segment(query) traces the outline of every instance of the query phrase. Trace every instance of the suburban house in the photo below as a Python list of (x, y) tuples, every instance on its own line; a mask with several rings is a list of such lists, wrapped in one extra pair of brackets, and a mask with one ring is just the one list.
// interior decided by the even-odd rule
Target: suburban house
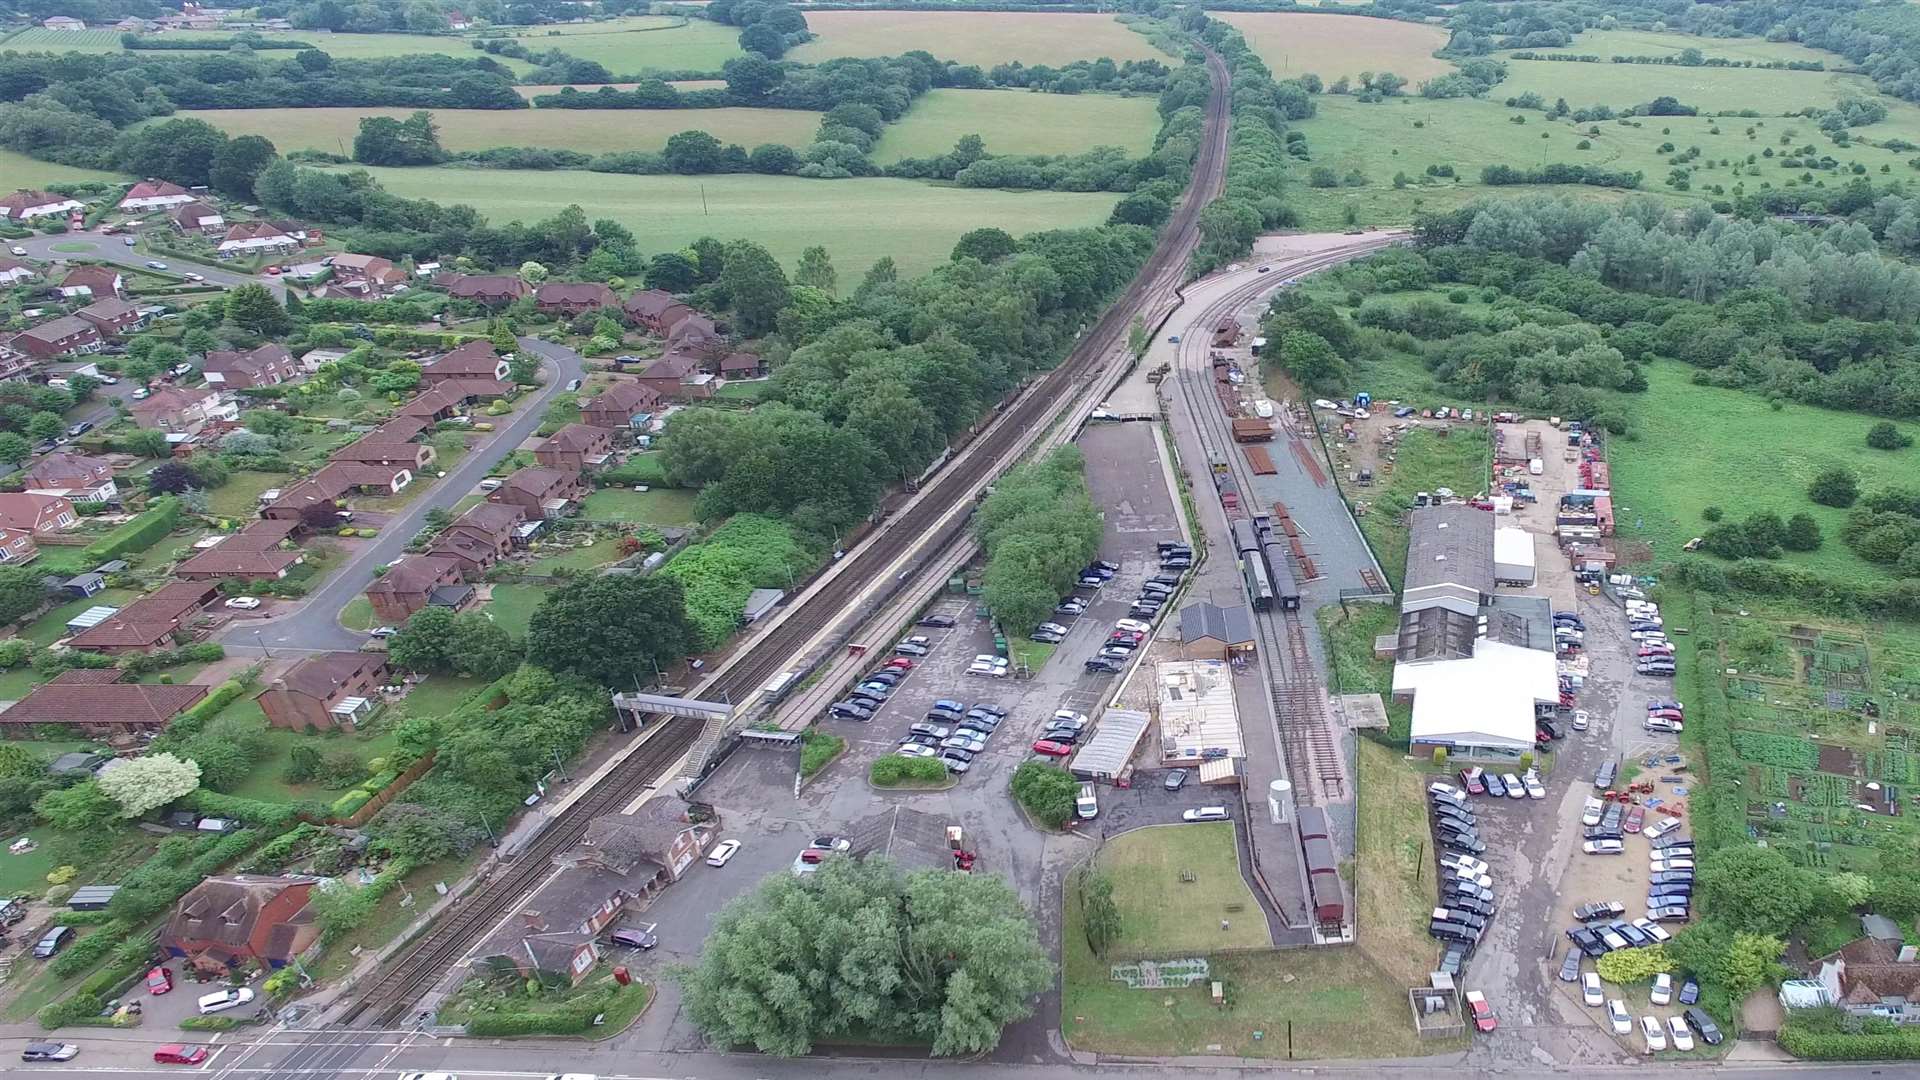
[(16, 334), (11, 343), (13, 348), (31, 357), (44, 360), (61, 356), (97, 352), (105, 347), (105, 341), (99, 328), (87, 319), (71, 315), (50, 320)]
[(19, 379), (32, 373), (36, 365), (35, 358), (31, 357), (23, 351), (14, 347), (12, 341), (12, 335), (0, 339), (0, 381)]
[(608, 460), (612, 449), (612, 434), (606, 429), (582, 423), (569, 423), (535, 448), (534, 455), (540, 465), (553, 469), (570, 470), (577, 473), (602, 465)]
[(181, 206), (195, 202), (195, 197), (184, 188), (165, 180), (149, 178), (133, 185), (117, 205), (121, 211), (138, 212)]
[(328, 263), (332, 270), (332, 285), (347, 287), (347, 291), (360, 294), (365, 298), (377, 299), (407, 284), (408, 275), (383, 257), (346, 253), (332, 256)]
[(433, 603), (436, 591), (463, 585), (459, 565), (453, 561), (431, 555), (409, 555), (391, 565), (390, 569), (367, 589), (366, 594), (377, 617), (384, 622), (397, 625), (417, 611)]
[(668, 352), (642, 370), (638, 377), (640, 383), (650, 388), (662, 399), (684, 401), (702, 400), (712, 397), (714, 390), (712, 375), (703, 370), (703, 363), (695, 354), (670, 348)]
[(379, 426), (368, 432), (361, 441), (373, 440), (405, 442), (415, 439), (427, 431), (432, 424), (418, 417), (406, 416), (395, 416), (388, 419)]
[(371, 434), (333, 453), (330, 459), (334, 461), (385, 466), (398, 466), (411, 470), (423, 468), (434, 460), (436, 455), (434, 448), (426, 444), (377, 437), (377, 432)]
[(514, 386), (506, 382), (490, 378), (450, 378), (442, 381), (433, 388), (435, 392), (455, 400), (462, 404), (469, 404), (482, 400), (492, 400), (509, 396), (514, 392)]
[(95, 265), (82, 265), (74, 268), (65, 275), (57, 288), (64, 299), (104, 299), (110, 297), (124, 297), (124, 279), (118, 271), (110, 267)]
[(335, 460), (315, 472), (309, 480), (327, 490), (337, 490), (337, 497), (352, 493), (375, 495), (394, 495), (405, 489), (414, 479), (411, 469), (389, 465), (370, 464), (361, 462)]
[(695, 823), (688, 820), (686, 804), (675, 797), (660, 795), (645, 802), (634, 813), (609, 814), (593, 819), (578, 844), (558, 859), (565, 865), (594, 868), (625, 876), (650, 864), (657, 873), (657, 880), (642, 886), (637, 893), (648, 896), (667, 884), (680, 880), (713, 842), (717, 830), (714, 822)]
[(22, 223), (41, 218), (56, 217), (84, 209), (84, 204), (67, 196), (31, 190), (20, 190), (0, 200), (0, 217)]
[(643, 328), (655, 334), (665, 335), (681, 320), (696, 313), (694, 309), (662, 290), (653, 289), (634, 292), (621, 306), (626, 314)]
[(66, 16), (52, 16), (43, 20), (41, 24), (45, 29), (58, 31), (71, 32), (85, 31), (86, 27), (84, 21), (78, 18)]
[(174, 228), (183, 234), (207, 234), (224, 231), (226, 226), (223, 215), (213, 207), (199, 201), (190, 201), (177, 209), (169, 216)]
[(446, 287), (453, 298), (473, 301), (489, 307), (504, 306), (529, 295), (532, 289), (516, 275), (456, 275), (446, 278)]
[(280, 969), (318, 942), (321, 931), (310, 905), (310, 895), (320, 879), (291, 876), (227, 875), (209, 877), (180, 898), (158, 941), (168, 956), (185, 959), (195, 971), (222, 976), (239, 964), (249, 960), (263, 969)]
[(677, 322), (667, 334), (668, 354), (678, 351), (690, 354), (704, 362), (714, 362), (726, 355), (729, 350), (722, 327), (707, 316), (695, 313)]
[(1823, 986), (1833, 1004), (1853, 1015), (1879, 1017), (1901, 1023), (1920, 1023), (1920, 959), (1914, 948), (1896, 940), (1864, 935), (1835, 952), (1812, 962), (1809, 968), (1815, 980)]
[(114, 502), (118, 496), (112, 465), (107, 459), (56, 450), (41, 457), (30, 465), (24, 475), (27, 493), (62, 497), (73, 502)]
[(272, 726), (299, 731), (312, 729), (352, 731), (375, 710), (379, 688), (389, 679), (384, 653), (339, 651), (320, 653), (300, 660), (255, 698)]
[(10, 564), (17, 565), (32, 561), (39, 554), (37, 545), (30, 533), (20, 530), (0, 527), (0, 564)]
[(110, 653), (145, 653), (172, 646), (177, 636), (198, 613), (219, 594), (217, 583), (208, 581), (172, 582), (118, 610), (114, 615), (70, 637), (66, 643), (72, 648)]
[(459, 415), (461, 406), (466, 402), (465, 396), (450, 390), (442, 390), (437, 388), (420, 394), (401, 405), (396, 411), (396, 417), (417, 418), (429, 422), (437, 422)]
[(32, 264), (7, 256), (0, 256), (0, 286), (10, 287), (35, 278), (39, 272)]
[(300, 524), (297, 520), (266, 519), (249, 524), (238, 532), (223, 538), (219, 543), (180, 562), (174, 569), (174, 576), (187, 581), (233, 578), (250, 581), (265, 581), (283, 579), (289, 570), (305, 561), (303, 553), (296, 550), (282, 550), (279, 545), (288, 539)]
[(206, 686), (123, 683), (118, 681), (124, 673), (114, 669), (70, 669), (41, 685), (0, 715), (0, 734), (13, 738), (29, 737), (39, 725), (58, 725), (68, 728), (73, 735), (102, 738), (160, 731), (209, 692)]
[(239, 389), (277, 385), (294, 380), (300, 376), (299, 367), (289, 351), (282, 345), (269, 343), (247, 351), (233, 351), (217, 350), (206, 353), (201, 373), (208, 384), (229, 389)]
[(211, 420), (237, 417), (237, 409), (222, 406), (219, 393), (209, 389), (188, 389), (169, 387), (156, 390), (147, 399), (133, 403), (128, 410), (137, 426), (177, 434), (196, 434)]
[(62, 496), (25, 492), (0, 492), (0, 527), (36, 534), (42, 534), (66, 530), (78, 525), (79, 519), (70, 500)]
[(619, 307), (619, 299), (609, 287), (601, 283), (546, 282), (534, 291), (536, 309), (543, 314), (570, 317), (603, 308)]
[(141, 311), (129, 302), (118, 298), (109, 298), (96, 301), (75, 311), (76, 316), (94, 325), (102, 335), (116, 335), (125, 334), (142, 328), (147, 320)]
[(429, 387), (437, 387), (450, 380), (483, 380), (504, 381), (509, 373), (509, 366), (506, 360), (500, 357), (490, 341), (479, 339), (464, 343), (422, 366), (422, 380)]
[(578, 473), (546, 467), (522, 468), (507, 477), (505, 483), (487, 496), (489, 502), (519, 506), (530, 519), (550, 519), (564, 516), (583, 491)]
[(229, 258), (239, 255), (262, 253), (283, 253), (295, 250), (301, 246), (302, 238), (288, 232), (278, 225), (268, 222), (248, 222), (231, 225), (215, 250), (220, 258)]
[(738, 379), (753, 379), (763, 377), (769, 373), (763, 358), (757, 354), (743, 351), (737, 351), (729, 354), (720, 361), (719, 370), (723, 378)]
[(428, 548), (427, 554), (459, 563), (464, 576), (474, 576), (490, 568), (514, 548), (520, 525), (526, 519), (523, 510), (517, 505), (484, 502), (470, 508), (444, 530)]
[(659, 409), (663, 396), (650, 385), (634, 381), (622, 381), (614, 384), (598, 397), (585, 402), (581, 406), (584, 422), (595, 427), (618, 430), (630, 428), (637, 417), (649, 416)]

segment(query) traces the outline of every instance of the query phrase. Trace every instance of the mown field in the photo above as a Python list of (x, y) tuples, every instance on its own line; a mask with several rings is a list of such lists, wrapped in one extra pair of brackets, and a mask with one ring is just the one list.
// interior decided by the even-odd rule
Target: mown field
[(718, 72), (726, 60), (742, 55), (737, 42), (739, 29), (697, 19), (682, 26), (671, 25), (675, 20), (663, 17), (635, 17), (626, 19), (564, 27), (540, 27), (515, 36), (532, 51), (557, 48), (575, 57), (600, 63), (615, 75), (628, 75), (651, 71), (683, 71)]
[[(284, 37), (311, 43), (333, 56), (346, 59), (380, 58), (426, 53), (469, 58), (479, 55), (463, 36), (449, 35), (369, 33), (332, 33), (302, 30), (284, 33)], [(59, 32), (35, 27), (5, 41), (0, 47), (27, 50), (102, 52), (122, 52), (121, 35), (113, 31)], [(165, 39), (176, 41), (200, 40), (223, 41), (235, 35), (227, 32), (170, 31)], [(532, 66), (509, 57), (494, 58), (521, 73)], [(176, 57), (196, 55), (190, 52), (151, 52), (149, 56)], [(292, 53), (265, 53), (285, 58)]]
[[(1819, 523), (1825, 541), (1816, 552), (1786, 554), (1782, 561), (1851, 580), (1887, 580), (1886, 570), (1859, 558), (1839, 539), (1848, 511), (1816, 505), (1806, 497), (1807, 485), (1821, 470), (1839, 464), (1855, 470), (1863, 493), (1914, 481), (1920, 474), (1920, 452), (1871, 450), (1863, 441), (1875, 418), (1787, 403), (1777, 412), (1759, 394), (1696, 386), (1690, 380), (1692, 371), (1676, 362), (1648, 366), (1649, 390), (1625, 401), (1639, 438), (1613, 440), (1608, 446), (1615, 484), (1617, 533), (1625, 539), (1651, 541), (1655, 560), (1676, 557), (1684, 543), (1707, 526), (1700, 513), (1708, 505), (1721, 506), (1730, 520), (1767, 509), (1786, 517), (1806, 511)], [(1901, 425), (1909, 435), (1920, 436), (1920, 425)]]
[(1105, 221), (1117, 198), (1109, 193), (1012, 192), (953, 188), (892, 179), (821, 180), (741, 175), (692, 177), (484, 170), (370, 168), (386, 189), (400, 195), (473, 205), (496, 223), (546, 218), (567, 202), (579, 203), (590, 218), (611, 217), (629, 226), (652, 249), (668, 249), (704, 237), (756, 239), (792, 270), (804, 247), (826, 245), (839, 271), (843, 290), (852, 286), (877, 258), (892, 255), (903, 274), (919, 273), (947, 259), (953, 243), (969, 229), (992, 224), (1017, 236), (1032, 231), (1090, 226)]
[(809, 11), (806, 20), (817, 39), (791, 51), (786, 58), (812, 64), (831, 58), (891, 56), (922, 49), (941, 59), (987, 67), (1006, 62), (1058, 64), (1109, 57), (1117, 62), (1132, 59), (1170, 59), (1143, 37), (1105, 14), (1002, 12)]
[(1280, 79), (1312, 72), (1329, 82), (1343, 75), (1356, 79), (1363, 72), (1392, 72), (1415, 82), (1454, 71), (1453, 65), (1430, 55), (1447, 44), (1448, 32), (1439, 27), (1392, 20), (1332, 14), (1219, 12), (1215, 15), (1241, 30), (1255, 51)]
[(1508, 76), (1491, 95), (1501, 100), (1528, 92), (1538, 93), (1550, 102), (1563, 96), (1573, 108), (1603, 104), (1615, 107), (1643, 104), (1661, 96), (1670, 96), (1703, 112), (1754, 110), (1766, 116), (1778, 116), (1811, 106), (1828, 107), (1847, 94), (1870, 96), (1876, 92), (1865, 77), (1806, 71), (1508, 60)]
[(1118, 146), (1137, 156), (1150, 151), (1158, 124), (1155, 100), (1149, 97), (1126, 98), (1109, 95), (1051, 95), (1009, 90), (942, 90), (925, 93), (901, 120), (887, 127), (872, 156), (882, 164), (905, 158), (935, 156), (949, 151), (960, 137), (976, 133), (984, 139), (989, 152), (999, 154), (1074, 154), (1100, 146)]
[[(810, 141), (819, 122), (819, 113), (779, 109), (726, 108), (677, 110), (434, 110), (442, 146), (454, 152), (504, 146), (532, 146), (595, 153), (622, 150), (660, 150), (672, 135), (687, 130), (705, 130), (725, 142), (751, 147), (776, 142), (803, 148)], [(407, 117), (413, 110), (398, 108), (315, 108), (309, 109), (206, 110), (179, 113), (203, 119), (232, 135), (255, 134), (269, 137), (281, 151), (306, 148), (349, 154), (362, 117), (372, 116)]]
[(14, 151), (0, 149), (0, 185), (9, 190), (24, 187), (35, 187), (53, 183), (102, 180), (117, 180), (125, 179), (117, 174), (44, 162)]
[(1619, 56), (1665, 56), (1677, 54), (1688, 48), (1698, 49), (1704, 57), (1742, 61), (1766, 62), (1777, 61), (1823, 61), (1830, 67), (1846, 61), (1840, 56), (1791, 42), (1772, 42), (1757, 38), (1705, 38), (1685, 34), (1628, 29), (1604, 30), (1584, 30), (1567, 48), (1531, 50), (1538, 52), (1561, 52), (1578, 55)]
[[(640, 84), (632, 82), (602, 84), (525, 84), (513, 88), (524, 98), (530, 99), (541, 96), (558, 93), (569, 85), (581, 93), (591, 93), (605, 86), (624, 91), (633, 89)], [(683, 91), (724, 88), (727, 84), (724, 79), (701, 79), (697, 80), (671, 80), (668, 85)]]

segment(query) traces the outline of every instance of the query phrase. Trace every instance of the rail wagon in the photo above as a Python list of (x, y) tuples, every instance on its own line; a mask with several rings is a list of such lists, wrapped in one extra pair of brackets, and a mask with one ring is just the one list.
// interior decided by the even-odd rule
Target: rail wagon
[(1310, 838), (1326, 839), (1330, 836), (1329, 821), (1324, 809), (1316, 806), (1302, 806), (1297, 811), (1297, 831), (1303, 841)]
[(1243, 560), (1258, 557), (1262, 548), (1258, 531), (1254, 521), (1246, 519), (1237, 519), (1230, 523), (1237, 557)]
[(1318, 923), (1324, 927), (1336, 927), (1344, 924), (1345, 904), (1338, 875), (1336, 871), (1309, 872), (1308, 881), (1313, 913)]
[(1242, 565), (1242, 572), (1251, 607), (1256, 611), (1271, 611), (1274, 601), (1274, 593), (1264, 560), (1257, 551), (1244, 559)]
[(1300, 606), (1301, 596), (1287, 548), (1283, 543), (1269, 534), (1262, 544), (1264, 558), (1268, 565), (1269, 577), (1278, 606), (1283, 610), (1297, 610)]

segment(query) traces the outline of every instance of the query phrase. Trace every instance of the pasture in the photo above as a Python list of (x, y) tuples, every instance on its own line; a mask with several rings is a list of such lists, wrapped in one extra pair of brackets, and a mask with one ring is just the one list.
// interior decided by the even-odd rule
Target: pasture
[(653, 251), (677, 248), (703, 236), (753, 239), (763, 244), (791, 270), (806, 246), (826, 245), (840, 274), (843, 291), (852, 287), (871, 264), (882, 256), (893, 256), (902, 275), (918, 274), (946, 260), (953, 244), (964, 231), (992, 224), (1017, 236), (1032, 231), (1092, 226), (1105, 221), (1118, 197), (1109, 193), (1015, 192), (954, 188), (893, 179), (816, 180), (752, 175), (642, 176), (577, 172), (376, 168), (369, 170), (391, 193), (473, 206), (497, 223), (545, 219), (567, 202), (580, 204), (589, 218), (610, 217), (632, 228), (642, 246)]
[(8, 190), (25, 187), (38, 187), (55, 183), (89, 181), (116, 181), (126, 179), (117, 173), (74, 167), (41, 161), (15, 151), (0, 149), (0, 177), (0, 181)]
[(931, 157), (947, 152), (961, 136), (979, 134), (993, 154), (1074, 154), (1100, 146), (1117, 146), (1136, 156), (1149, 152), (1159, 122), (1153, 97), (1126, 98), (1110, 95), (1053, 95), (1010, 90), (969, 90), (941, 89), (924, 94), (901, 120), (887, 127), (872, 156), (881, 165), (905, 158)]
[[(433, 110), (442, 145), (453, 152), (503, 146), (528, 146), (596, 153), (623, 150), (660, 150), (675, 133), (695, 129), (707, 131), (724, 142), (741, 144), (749, 149), (768, 142), (804, 147), (811, 139), (820, 117), (818, 113), (781, 109), (725, 108), (676, 110)], [(207, 121), (231, 135), (255, 134), (269, 137), (280, 150), (310, 148), (349, 154), (362, 117), (386, 116), (404, 119), (415, 110), (400, 108), (313, 108), (191, 111), (180, 113)]]
[[(468, 58), (480, 55), (464, 36), (393, 33), (329, 33), (318, 29), (286, 32), (263, 32), (262, 36), (290, 38), (310, 43), (338, 59), (373, 59), (426, 53)], [(99, 52), (123, 52), (120, 33), (111, 31), (63, 32), (34, 28), (6, 40), (0, 47), (34, 50)], [(236, 35), (230, 32), (173, 31), (164, 35), (167, 41), (206, 40), (216, 42), (228, 41)], [(532, 69), (530, 64), (506, 56), (494, 58), (519, 73)], [(165, 58), (193, 57), (199, 53), (188, 51), (153, 51), (147, 55)], [(284, 59), (292, 53), (271, 51), (262, 55)], [(205, 55), (214, 55), (219, 50), (211, 50)]]
[(1647, 103), (1660, 96), (1669, 96), (1704, 113), (1754, 109), (1765, 116), (1779, 116), (1811, 106), (1826, 108), (1847, 95), (1871, 96), (1877, 92), (1865, 77), (1803, 71), (1508, 60), (1508, 77), (1492, 91), (1502, 100), (1528, 92), (1538, 93), (1549, 102), (1564, 97), (1573, 108), (1603, 104), (1617, 108)]
[(786, 58), (812, 64), (832, 58), (893, 56), (922, 49), (941, 59), (987, 67), (1006, 62), (1058, 65), (1078, 60), (1170, 59), (1142, 36), (1105, 14), (1009, 12), (862, 11), (808, 11), (807, 22), (816, 39), (791, 51)]
[(683, 71), (718, 72), (726, 60), (743, 55), (737, 43), (739, 29), (701, 20), (690, 20), (684, 25), (673, 25), (677, 20), (661, 17), (639, 17), (564, 27), (543, 27), (524, 30), (514, 36), (531, 51), (555, 48), (577, 58), (600, 63), (616, 76), (627, 76), (649, 71)]
[(1330, 82), (1343, 75), (1357, 79), (1361, 72), (1393, 72), (1415, 83), (1454, 71), (1453, 65), (1430, 54), (1446, 45), (1448, 32), (1436, 26), (1358, 16), (1311, 13), (1257, 13), (1217, 12), (1215, 16), (1235, 26), (1278, 79), (1313, 73)]
[(1584, 30), (1567, 48), (1531, 50), (1537, 52), (1603, 56), (1673, 56), (1688, 48), (1696, 48), (1707, 58), (1761, 62), (1788, 61), (1822, 61), (1830, 67), (1848, 62), (1842, 57), (1792, 42), (1772, 42), (1759, 38), (1708, 38), (1685, 34), (1627, 29), (1611, 30)]

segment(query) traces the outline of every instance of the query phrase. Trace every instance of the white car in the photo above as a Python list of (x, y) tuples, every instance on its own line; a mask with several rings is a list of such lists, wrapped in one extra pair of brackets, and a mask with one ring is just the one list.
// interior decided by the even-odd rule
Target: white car
[(706, 860), (707, 864), (714, 867), (724, 867), (743, 845), (739, 839), (729, 839), (723, 841), (716, 846)]
[(1649, 999), (1651, 1004), (1663, 1006), (1670, 1004), (1673, 992), (1673, 983), (1671, 975), (1665, 972), (1660, 972), (1655, 975), (1650, 992)]
[(1116, 622), (1116, 629), (1137, 633), (1149, 633), (1152, 629), (1151, 625), (1143, 621), (1132, 619), (1123, 619)]
[(1060, 722), (1072, 724), (1077, 729), (1084, 729), (1089, 721), (1087, 716), (1069, 709), (1058, 709), (1052, 715), (1052, 722)]
[(14, 256), (25, 257), (28, 253), (24, 247), (17, 245), (11, 247), (11, 252)]
[(1601, 1007), (1604, 1003), (1604, 998), (1601, 979), (1597, 973), (1588, 972), (1582, 974), (1582, 994), (1584, 1003), (1591, 1007)]
[(254, 1000), (255, 995), (253, 990), (248, 988), (234, 988), (216, 992), (201, 996), (197, 1002), (198, 1012), (203, 1015), (213, 1014), (246, 1005)]
[(1693, 1050), (1695, 1046), (1692, 1034), (1680, 1016), (1669, 1017), (1667, 1024), (1673, 1049), (1684, 1052)]
[(1632, 1018), (1626, 1009), (1623, 1001), (1619, 999), (1609, 999), (1606, 1004), (1606, 1010), (1611, 1027), (1616, 1034), (1625, 1035), (1631, 1034), (1632, 1028)]
[(236, 596), (225, 601), (224, 606), (228, 608), (243, 610), (253, 610), (262, 607), (262, 602), (259, 598), (248, 596)]
[(1624, 847), (1622, 840), (1608, 839), (1602, 839), (1583, 842), (1583, 851), (1588, 854), (1597, 855), (1618, 855), (1623, 853)]
[(390, 626), (381, 626), (375, 628), (370, 631), (371, 636), (378, 638), (388, 638), (396, 635), (399, 631), (398, 627)]
[(1501, 775), (1509, 798), (1516, 799), (1523, 799), (1527, 797), (1527, 792), (1520, 778), (1514, 774), (1506, 773)]
[(1669, 940), (1672, 935), (1666, 930), (1648, 918), (1643, 917), (1632, 920), (1630, 924), (1640, 930), (1653, 939), (1655, 943), (1663, 943)]
[(1664, 817), (1645, 828), (1643, 834), (1650, 840), (1656, 840), (1677, 829), (1681, 826), (1681, 820), (1676, 817)]
[(1649, 1015), (1641, 1018), (1641, 1026), (1646, 1046), (1646, 1052), (1650, 1054), (1665, 1050), (1667, 1046), (1664, 1027), (1659, 1018), (1655, 1016)]
[(1484, 862), (1463, 854), (1457, 854), (1442, 859), (1442, 864), (1460, 870), (1477, 874), (1484, 874), (1490, 871), (1489, 865)]
[(933, 758), (937, 752), (931, 747), (915, 743), (902, 746), (897, 749), (896, 755), (916, 758)]
[(202, 274), (188, 272), (183, 275), (187, 280), (195, 282), (204, 282), (206, 279)]
[(1671, 858), (1669, 859), (1654, 859), (1649, 862), (1649, 873), (1661, 873), (1680, 870), (1694, 870), (1695, 864), (1691, 858)]
[(1045, 622), (1037, 625), (1036, 630), (1062, 635), (1069, 633), (1069, 628), (1057, 623), (1049, 622)]
[(1455, 879), (1463, 883), (1472, 884), (1482, 889), (1490, 889), (1494, 886), (1492, 879), (1484, 873), (1476, 873), (1463, 869), (1455, 869)]
[(1572, 715), (1571, 722), (1572, 729), (1576, 731), (1585, 731), (1589, 729), (1590, 720), (1589, 713), (1585, 710), (1575, 710)]
[(1535, 800), (1544, 800), (1547, 794), (1545, 788), (1539, 781), (1536, 773), (1530, 771), (1523, 776), (1526, 796)]
[(1230, 814), (1225, 806), (1206, 806), (1183, 811), (1183, 820), (1187, 822), (1202, 822), (1225, 821), (1230, 820)]
[(1469, 793), (1461, 788), (1441, 782), (1436, 782), (1429, 785), (1428, 790), (1430, 794), (1446, 796), (1463, 802), (1468, 799)]
[(1581, 820), (1583, 825), (1589, 827), (1598, 825), (1604, 813), (1605, 805), (1601, 799), (1589, 796), (1585, 801)]

